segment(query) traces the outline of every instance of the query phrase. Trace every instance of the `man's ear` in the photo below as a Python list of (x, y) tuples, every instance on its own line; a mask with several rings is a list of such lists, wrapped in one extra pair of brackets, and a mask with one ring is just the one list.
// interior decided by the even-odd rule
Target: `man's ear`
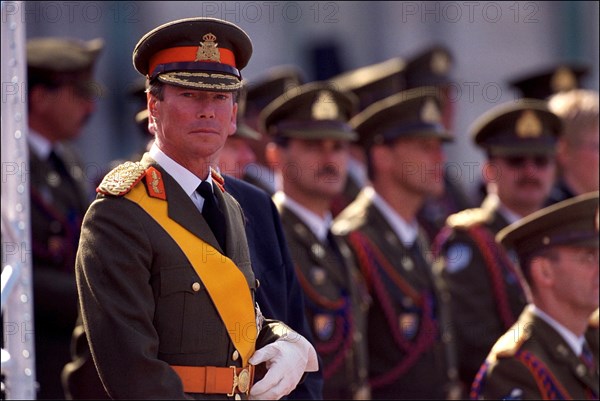
[(158, 102), (159, 102), (157, 98), (148, 93), (147, 96), (147, 105), (149, 116), (151, 120), (155, 119), (159, 117), (159, 111)]
[(544, 257), (534, 257), (530, 262), (530, 274), (532, 279), (536, 286), (541, 287), (545, 287), (551, 285), (554, 281), (554, 270), (552, 266), (551, 262), (548, 258)]
[(265, 158), (267, 162), (271, 165), (281, 165), (281, 153), (280, 155), (281, 150), (279, 148), (275, 143), (271, 142), (270, 142), (266, 145), (265, 150)]

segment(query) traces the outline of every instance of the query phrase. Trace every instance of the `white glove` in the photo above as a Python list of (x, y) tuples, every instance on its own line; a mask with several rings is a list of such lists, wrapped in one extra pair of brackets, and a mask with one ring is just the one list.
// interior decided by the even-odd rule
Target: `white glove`
[(318, 371), (318, 361), (316, 351), (306, 338), (292, 330), (288, 330), (277, 340), (256, 351), (248, 362), (255, 366), (265, 361), (267, 372), (264, 377), (253, 385), (249, 394), (249, 399), (275, 400), (284, 397), (294, 390), (305, 372)]

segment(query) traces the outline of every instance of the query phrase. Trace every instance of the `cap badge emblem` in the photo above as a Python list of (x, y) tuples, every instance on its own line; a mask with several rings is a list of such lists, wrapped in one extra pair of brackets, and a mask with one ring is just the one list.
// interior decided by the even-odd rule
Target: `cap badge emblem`
[(541, 136), (543, 127), (542, 128), (542, 123), (534, 111), (530, 110), (525, 110), (522, 114), (520, 118), (516, 121), (515, 130), (518, 137), (523, 138), (536, 138)]
[(435, 102), (432, 99), (428, 99), (421, 109), (421, 121), (429, 123), (439, 123), (441, 119), (441, 114), (439, 109)]
[(450, 62), (449, 58), (445, 53), (441, 52), (436, 52), (432, 55), (430, 67), (433, 72), (438, 75), (444, 75), (449, 71), (450, 67)]
[(571, 90), (576, 88), (577, 84), (576, 78), (572, 70), (566, 67), (560, 67), (554, 74), (551, 79), (551, 87), (554, 92), (558, 92)]
[(217, 45), (219, 44), (215, 42), (217, 38), (213, 33), (207, 33), (202, 37), (203, 41), (199, 45), (197, 52), (195, 61), (203, 61), (220, 62), (220, 53)]
[(333, 120), (338, 118), (339, 114), (339, 109), (331, 93), (326, 91), (321, 91), (312, 106), (312, 118), (316, 120)]

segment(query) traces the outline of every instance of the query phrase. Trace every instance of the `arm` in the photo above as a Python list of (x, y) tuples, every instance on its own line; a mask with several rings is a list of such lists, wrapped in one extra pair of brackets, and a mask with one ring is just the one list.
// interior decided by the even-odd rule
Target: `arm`
[(101, 199), (92, 204), (84, 220), (80, 245), (76, 265), (76, 273), (82, 316), (92, 355), (100, 377), (109, 395), (113, 398), (158, 398), (185, 399), (181, 382), (175, 372), (164, 362), (158, 359), (159, 337), (153, 323), (155, 312), (154, 294), (150, 284), (153, 250), (143, 222), (149, 220), (136, 205), (124, 199)]

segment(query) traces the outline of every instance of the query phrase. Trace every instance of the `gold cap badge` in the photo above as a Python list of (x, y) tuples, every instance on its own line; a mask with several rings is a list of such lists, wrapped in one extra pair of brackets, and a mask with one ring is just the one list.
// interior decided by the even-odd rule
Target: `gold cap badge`
[(441, 114), (439, 109), (435, 102), (431, 99), (428, 99), (421, 109), (421, 120), (425, 122), (432, 123), (439, 123), (441, 120)]
[(443, 52), (437, 51), (432, 56), (431, 63), (430, 67), (433, 72), (438, 75), (444, 75), (449, 71), (450, 67), (450, 61), (448, 56)]
[(326, 91), (321, 91), (312, 106), (312, 118), (316, 120), (333, 120), (338, 118), (339, 114), (339, 109), (331, 93)]
[(577, 81), (575, 76), (572, 70), (564, 66), (557, 69), (557, 70), (552, 77), (550, 85), (552, 89), (555, 93), (558, 92), (571, 90), (577, 88)]
[(534, 111), (530, 110), (524, 110), (520, 118), (516, 121), (515, 130), (518, 137), (525, 138), (534, 138), (539, 137), (542, 133), (543, 128), (542, 123)]
[(220, 62), (220, 53), (218, 47), (218, 43), (216, 43), (216, 36), (211, 33), (206, 33), (202, 38), (204, 42), (200, 42), (197, 52), (195, 61), (203, 61)]

